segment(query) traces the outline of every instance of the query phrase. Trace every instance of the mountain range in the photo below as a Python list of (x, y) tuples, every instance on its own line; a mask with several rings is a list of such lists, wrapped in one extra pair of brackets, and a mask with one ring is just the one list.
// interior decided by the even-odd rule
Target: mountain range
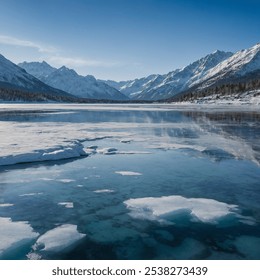
[(32, 63), (24, 62), (17, 65), (22, 68), (26, 70), (26, 71), (40, 80), (44, 83), (55, 88), (62, 90), (78, 97), (85, 98), (95, 99), (118, 100), (127, 100), (128, 98), (118, 90), (101, 81), (96, 80), (94, 76), (90, 75), (84, 76), (79, 75), (75, 71), (64, 66), (58, 69), (51, 66), (44, 61), (42, 63), (38, 62), (30, 62)]
[(128, 81), (118, 82), (108, 80), (105, 82), (121, 91), (123, 93), (132, 99), (143, 100), (157, 100), (166, 99), (187, 91), (190, 89), (202, 90), (224, 82), (230, 82), (240, 77), (249, 76), (253, 76), (249, 74), (260, 70), (260, 44), (258, 44), (248, 49), (242, 50), (235, 53), (219, 51), (216, 51), (200, 59), (181, 69), (175, 70), (163, 75), (152, 75), (142, 78)]
[[(235, 53), (220, 51), (218, 50), (198, 60), (183, 68), (174, 70), (166, 74), (153, 74), (145, 77), (127, 81), (98, 80), (93, 76), (89, 75), (85, 76), (78, 75), (75, 71), (64, 66), (58, 69), (45, 62), (24, 62), (16, 65), (1, 55), (0, 56), (0, 89), (2, 93), (7, 89), (44, 94), (40, 99), (59, 99), (62, 101), (80, 102), (87, 102), (100, 100), (135, 101), (148, 101), (173, 100), (182, 96), (188, 97), (195, 93), (212, 94), (215, 90), (222, 91), (221, 87), (226, 85), (225, 92), (228, 92), (227, 87), (233, 90), (252, 89), (258, 89), (258, 80), (260, 76), (260, 44), (256, 44), (255, 46)], [(240, 85), (243, 79), (244, 86)], [(8, 96), (7, 92), (4, 96)]]
[(23, 69), (18, 66), (5, 58), (4, 56), (0, 55), (0, 83), (1, 93), (5, 89), (13, 92), (15, 90), (21, 94), (21, 92), (26, 92), (27, 94), (32, 93), (44, 94), (46, 96), (50, 96), (62, 98), (62, 97), (67, 98), (73, 98), (73, 96), (61, 90), (52, 87), (44, 83), (28, 73)]

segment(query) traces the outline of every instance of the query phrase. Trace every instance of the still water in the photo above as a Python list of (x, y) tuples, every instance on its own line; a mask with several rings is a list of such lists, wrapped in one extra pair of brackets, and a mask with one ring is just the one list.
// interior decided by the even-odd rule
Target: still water
[[(18, 125), (24, 125), (25, 135), (34, 124), (39, 128), (47, 124), (56, 124), (60, 135), (66, 129), (68, 123), (77, 129), (77, 138), (81, 130), (96, 133), (97, 137), (81, 140), (86, 150), (90, 151), (89, 156), (56, 161), (25, 163), (0, 167), (0, 241), (0, 259), (260, 259), (260, 113), (256, 111), (175, 109), (157, 106), (142, 107), (137, 105), (126, 107), (104, 105), (86, 106), (75, 108), (65, 107), (48, 110), (22, 110), (14, 109), (0, 112), (0, 126), (8, 125), (9, 129)], [(30, 147), (30, 137), (26, 140)]]

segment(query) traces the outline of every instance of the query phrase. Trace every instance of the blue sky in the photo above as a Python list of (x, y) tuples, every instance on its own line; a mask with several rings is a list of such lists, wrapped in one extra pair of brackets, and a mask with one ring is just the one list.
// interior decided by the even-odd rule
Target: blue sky
[(64, 65), (70, 68), (74, 68), (78, 73), (84, 75), (91, 74), (100, 79), (126, 80), (145, 76), (154, 73), (162, 74), (184, 66), (218, 49), (228, 51), (235, 51), (253, 46), (260, 41), (260, 0), (121, 0), (46, 0), (42, 1), (30, 0), (0, 0), (1, 13), (0, 22), (0, 53), (16, 63), (24, 61), (40, 61), (44, 60), (56, 67)]

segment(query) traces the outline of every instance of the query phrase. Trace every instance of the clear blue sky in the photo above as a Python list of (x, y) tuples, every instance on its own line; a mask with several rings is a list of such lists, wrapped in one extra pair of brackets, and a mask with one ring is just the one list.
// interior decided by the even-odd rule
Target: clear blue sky
[(154, 73), (165, 73), (184, 66), (218, 49), (228, 51), (235, 51), (252, 46), (260, 41), (260, 0), (254, 0), (95, 0), (0, 0), (0, 53), (16, 63), (24, 61), (40, 61), (45, 60), (53, 66), (58, 67), (65, 65), (83, 75), (91, 74), (100, 79), (126, 80), (144, 76)]

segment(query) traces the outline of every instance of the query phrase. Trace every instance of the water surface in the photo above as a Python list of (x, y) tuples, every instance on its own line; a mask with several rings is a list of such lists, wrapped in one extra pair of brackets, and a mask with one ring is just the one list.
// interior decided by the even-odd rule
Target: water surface
[[(260, 149), (259, 145), (260, 131), (260, 113), (254, 110), (196, 110), (192, 108), (178, 109), (165, 106), (151, 105), (143, 108), (138, 105), (126, 107), (99, 105), (95, 107), (86, 105), (73, 108), (64, 106), (47, 110), (40, 108), (30, 109), (21, 107), (0, 112), (0, 126), (11, 129), (20, 126), (24, 132), (22, 142), (33, 126), (42, 131), (48, 126), (57, 126), (59, 137), (70, 135), (81, 140), (87, 150), (91, 152), (89, 156), (80, 158), (39, 163), (27, 163), (0, 167), (0, 258), (7, 259), (260, 259)], [(8, 142), (8, 135), (3, 134), (5, 138), (1, 137), (2, 144)], [(88, 139), (84, 133), (90, 133), (97, 136)], [(47, 135), (55, 139), (52, 129)], [(65, 131), (69, 125), (74, 130)], [(26, 139), (29, 147), (31, 139)]]

